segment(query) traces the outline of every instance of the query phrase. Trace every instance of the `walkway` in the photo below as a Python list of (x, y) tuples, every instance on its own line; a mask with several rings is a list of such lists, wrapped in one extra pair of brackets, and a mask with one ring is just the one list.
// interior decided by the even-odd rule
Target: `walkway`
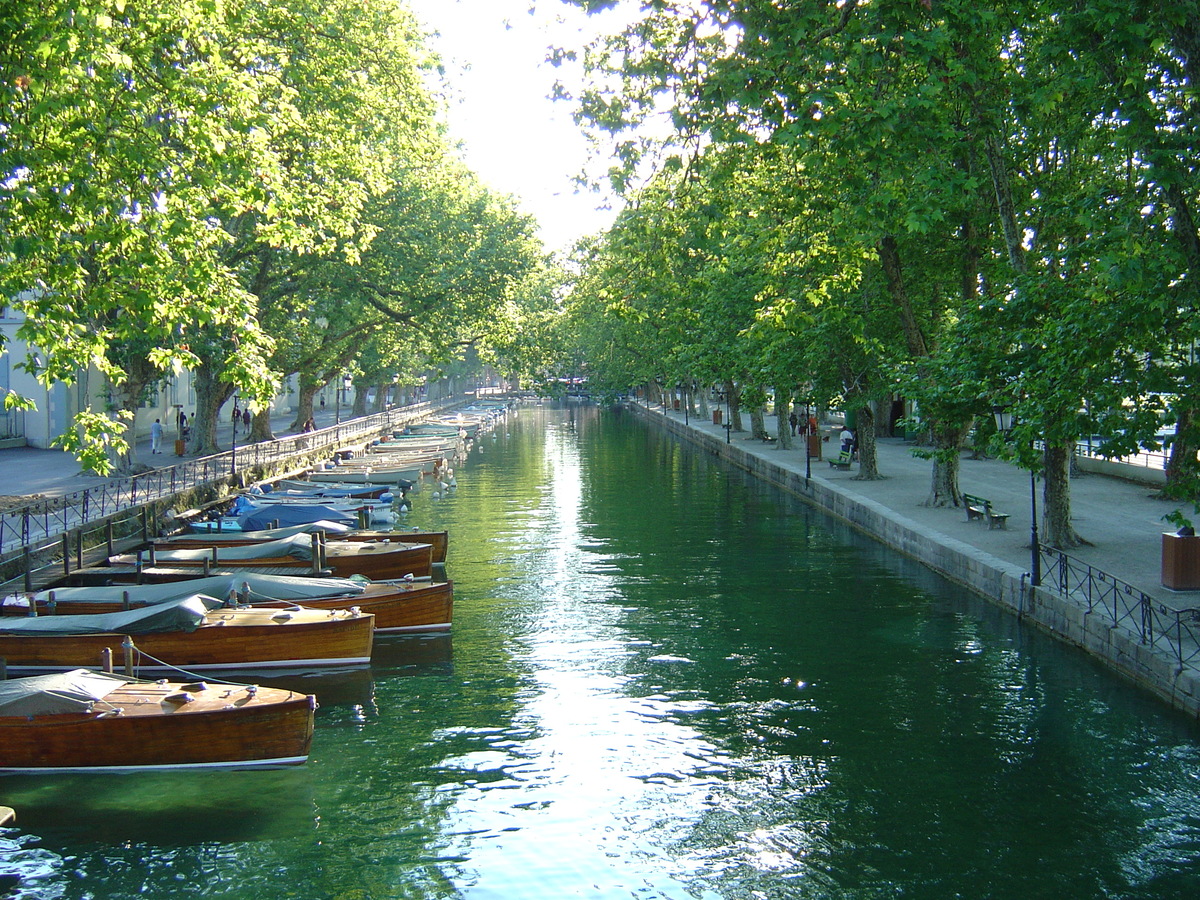
[[(111, 479), (83, 472), (72, 455), (56, 450), (45, 450), (26, 447), (0, 450), (0, 472), (4, 473), (0, 486), (0, 495), (7, 497), (31, 497), (38, 495), (49, 498), (59, 497), (89, 488), (102, 485)], [(163, 442), (163, 453), (156, 455), (151, 453), (150, 439), (146, 437), (135, 444), (134, 458), (146, 467), (169, 467), (181, 459), (173, 454), (175, 428), (168, 427)], [(274, 435), (278, 437), (297, 433), (290, 427), (295, 417), (294, 412), (285, 412), (271, 418)], [(227, 451), (232, 446), (228, 403), (217, 429), (217, 445)], [(313, 413), (318, 429), (335, 425), (335, 410), (330, 409)], [(238, 447), (242, 445), (245, 429), (238, 427)]]

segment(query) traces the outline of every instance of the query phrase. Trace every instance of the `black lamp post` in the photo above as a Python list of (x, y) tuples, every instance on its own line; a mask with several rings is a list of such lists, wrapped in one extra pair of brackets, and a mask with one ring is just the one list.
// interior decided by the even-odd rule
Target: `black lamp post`
[[(231, 473), (232, 478), (236, 476), (236, 439), (239, 420), (240, 416), (233, 416), (233, 426), (231, 444)], [(235, 394), (235, 409), (237, 404), (237, 399)]]
[[(1040, 548), (1037, 519), (1036, 474), (1031, 457), (1030, 476), (1031, 533), (1031, 585), (1040, 587), (1041, 577)], [(1007, 435), (1011, 430), (1013, 421), (1011, 409), (997, 405), (992, 408), (998, 430)], [(1031, 451), (1035, 448), (1035, 442), (1031, 436), (1030, 441)]]
[(803, 439), (805, 443), (806, 457), (806, 488), (811, 478), (811, 436), (810, 425), (811, 421), (810, 410), (810, 401), (806, 398), (805, 411), (805, 418), (803, 432)]
[(352, 386), (352, 378), (348, 373), (343, 375), (338, 391), (338, 402), (336, 411), (336, 421), (340, 425), (340, 403), (342, 391), (346, 393), (346, 402), (349, 406), (349, 392)]
[(728, 390), (724, 392), (724, 396), (726, 408), (725, 423), (724, 428), (725, 426), (727, 440), (727, 444), (731, 443), (731, 432), (733, 425), (730, 412), (730, 401), (729, 392)]

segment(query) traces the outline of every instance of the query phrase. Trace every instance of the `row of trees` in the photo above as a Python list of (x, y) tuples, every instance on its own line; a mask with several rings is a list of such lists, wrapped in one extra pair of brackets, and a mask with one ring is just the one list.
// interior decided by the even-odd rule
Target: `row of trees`
[[(588, 48), (592, 89), (577, 99), (583, 120), (617, 138), (620, 151), (612, 176), (632, 201), (608, 234), (585, 249), (569, 307), (573, 368), (585, 362), (592, 385), (616, 392), (640, 383), (724, 385), (731, 396), (756, 403), (770, 387), (786, 419), (788, 397), (858, 410), (863, 477), (875, 477), (873, 411), (894, 395), (909, 398), (932, 444), (931, 504), (958, 504), (957, 463), (965, 435), (997, 405), (1012, 408), (1016, 423), (1007, 445), (1023, 465), (1044, 472), (1047, 542), (1065, 548), (1083, 540), (1070, 525), (1069, 468), (1074, 445), (1083, 435), (1102, 435), (1111, 454), (1128, 453), (1167, 423), (1176, 424), (1167, 488), (1180, 498), (1196, 496), (1200, 372), (1195, 358), (1200, 239), (1196, 224), (1200, 63), (1200, 3), (1145, 0), (813, 0), (668, 0), (643, 5), (627, 27)], [(593, 10), (617, 5), (577, 0)]]
[[(0, 9), (0, 293), (26, 317), (19, 335), (39, 350), (35, 373), (46, 384), (72, 381), (97, 370), (113, 389), (113, 409), (84, 410), (64, 444), (100, 473), (129, 458), (125, 432), (135, 411), (166, 376), (186, 368), (196, 373), (199, 450), (215, 450), (216, 413), (236, 389), (256, 412), (254, 439), (270, 436), (266, 405), (285, 376), (296, 375), (302, 395), (296, 423), (305, 421), (318, 388), (347, 371), (360, 387), (405, 382), (467, 356), (515, 369), (552, 306), (558, 280), (535, 236), (535, 223), (464, 170), (441, 127), (438, 69), (411, 14), (400, 3), (375, 0), (81, 0), (46, 2)], [(9, 392), (9, 407), (29, 402)]]

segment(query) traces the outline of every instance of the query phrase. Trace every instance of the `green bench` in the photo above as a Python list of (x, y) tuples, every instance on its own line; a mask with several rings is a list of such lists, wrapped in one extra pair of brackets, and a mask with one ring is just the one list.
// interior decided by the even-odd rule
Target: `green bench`
[(831, 468), (842, 469), (849, 469), (852, 462), (852, 456), (851, 451), (846, 450), (840, 452), (836, 459), (830, 458), (828, 462)]
[(967, 511), (967, 522), (977, 519), (987, 522), (989, 529), (998, 528), (1006, 529), (1009, 514), (997, 512), (989, 500), (975, 495), (963, 493), (962, 497)]

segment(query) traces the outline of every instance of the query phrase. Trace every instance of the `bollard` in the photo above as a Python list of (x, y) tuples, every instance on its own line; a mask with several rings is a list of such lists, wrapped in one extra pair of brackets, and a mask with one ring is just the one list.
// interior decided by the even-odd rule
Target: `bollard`
[(0, 681), (4, 681), (7, 680), (7, 661), (5, 657), (0, 657)]
[(129, 636), (125, 636), (122, 643), (122, 647), (124, 655), (124, 662), (125, 674), (130, 677), (134, 676), (133, 654), (134, 646), (132, 640)]
[(106, 647), (102, 649), (100, 656), (101, 657), (100, 661), (102, 671), (108, 674), (113, 674), (112, 652), (111, 648)]
[(48, 594), (48, 613), (52, 615), (56, 614), (57, 610), (56, 592), (52, 590)]
[(130, 592), (126, 590), (122, 592), (122, 606), (124, 611), (128, 611), (131, 609)]

